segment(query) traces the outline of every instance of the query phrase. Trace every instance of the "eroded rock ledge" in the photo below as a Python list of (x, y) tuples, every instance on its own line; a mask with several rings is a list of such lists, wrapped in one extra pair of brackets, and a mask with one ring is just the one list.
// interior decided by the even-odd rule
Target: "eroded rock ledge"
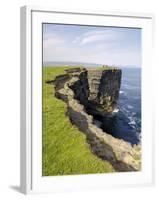
[[(103, 107), (103, 103), (100, 98), (104, 93), (101, 92), (101, 94), (97, 93), (97, 89), (95, 87), (90, 91), (93, 91), (89, 93), (89, 88), (93, 87), (88, 81), (90, 80), (85, 80), (88, 75), (95, 72), (90, 72), (84, 69), (76, 69), (72, 70), (67, 70), (67, 73), (63, 75), (57, 76), (54, 81), (55, 89), (55, 94), (57, 98), (61, 99), (67, 103), (68, 109), (68, 113), (67, 113), (69, 117), (71, 122), (79, 128), (82, 132), (86, 134), (87, 141), (90, 145), (93, 153), (102, 159), (110, 162), (113, 166), (116, 171), (136, 171), (140, 170), (141, 166), (141, 150), (140, 145), (132, 145), (124, 140), (115, 138), (109, 134), (108, 134), (94, 124), (93, 123), (93, 117), (86, 112), (85, 108), (85, 104), (89, 105), (89, 102), (93, 100), (93, 104), (97, 107), (92, 111), (96, 113), (109, 112), (113, 110), (116, 105), (116, 101), (118, 97), (117, 91), (120, 87), (120, 81), (116, 82), (115, 86), (114, 95), (110, 95), (109, 100), (110, 104)], [(110, 77), (113, 77), (115, 80), (115, 77), (121, 75), (121, 71), (114, 71), (115, 75), (114, 78), (113, 75), (113, 71), (109, 72)], [(98, 76), (102, 77), (103, 73), (108, 73), (101, 70)], [(78, 88), (78, 91), (75, 91), (75, 88)], [(95, 100), (98, 103), (94, 104)], [(52, 81), (48, 82), (52, 84)], [(77, 87), (78, 84), (81, 87)], [(105, 97), (108, 98), (108, 96)]]

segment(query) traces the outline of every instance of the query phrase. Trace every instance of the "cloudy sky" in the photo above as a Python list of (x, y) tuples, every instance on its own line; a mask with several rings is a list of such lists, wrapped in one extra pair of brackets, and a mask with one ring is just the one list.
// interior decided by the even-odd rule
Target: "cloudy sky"
[(132, 65), (140, 67), (141, 65), (141, 30), (139, 29), (124, 28), (110, 27), (97, 27), (87, 26), (65, 25), (43, 24), (43, 62), (58, 61), (86, 62), (93, 63), (105, 64), (112, 65)]

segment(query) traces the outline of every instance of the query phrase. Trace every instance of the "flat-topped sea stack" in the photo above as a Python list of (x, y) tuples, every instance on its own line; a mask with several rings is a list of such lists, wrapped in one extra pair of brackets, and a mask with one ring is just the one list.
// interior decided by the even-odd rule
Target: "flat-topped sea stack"
[[(106, 115), (111, 113), (116, 109), (118, 100), (120, 87), (121, 83), (121, 78), (122, 72), (121, 70), (117, 68), (106, 67), (103, 67), (99, 68), (95, 68), (89, 69), (91, 68), (83, 69), (84, 70), (79, 72), (75, 71), (77, 72), (73, 74), (78, 74), (79, 79), (71, 87), (75, 93), (75, 98), (79, 100), (87, 109), (91, 114), (102, 115)], [(70, 72), (72, 73), (72, 69)]]
[(100, 69), (93, 69), (88, 70), (87, 74), (88, 78), (89, 93), (88, 102), (88, 109), (92, 111), (95, 114), (104, 115), (110, 113), (111, 113), (116, 109), (118, 100), (120, 87), (121, 83), (121, 77), (122, 73), (120, 69), (102, 68)]

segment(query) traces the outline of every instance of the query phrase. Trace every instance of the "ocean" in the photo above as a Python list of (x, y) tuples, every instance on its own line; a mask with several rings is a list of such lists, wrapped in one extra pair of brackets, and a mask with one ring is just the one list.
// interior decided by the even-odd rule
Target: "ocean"
[(106, 132), (114, 136), (114, 137), (122, 139), (131, 143), (132, 144), (137, 144), (141, 142), (141, 69), (139, 68), (125, 68), (123, 69), (122, 70), (122, 78), (120, 91), (118, 103), (118, 109), (109, 117), (101, 117), (97, 119), (101, 122), (101, 128)]

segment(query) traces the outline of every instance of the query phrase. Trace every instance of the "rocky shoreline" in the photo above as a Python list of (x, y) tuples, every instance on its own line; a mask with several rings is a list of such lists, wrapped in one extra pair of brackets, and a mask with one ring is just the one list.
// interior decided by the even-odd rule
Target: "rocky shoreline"
[[(94, 106), (89, 106), (90, 110), (92, 107), (94, 113), (107, 113), (112, 112), (116, 105), (116, 101), (118, 97), (118, 93), (120, 88), (120, 79), (116, 77), (122, 76), (120, 70), (114, 69), (112, 71), (104, 69), (94, 71), (90, 71), (83, 69), (75, 69), (67, 70), (66, 74), (58, 76), (53, 80), (48, 81), (47, 83), (54, 84), (55, 90), (55, 96), (60, 99), (66, 102), (68, 109), (67, 114), (71, 122), (81, 131), (86, 134), (87, 141), (89, 144), (93, 153), (102, 159), (110, 162), (116, 171), (139, 171), (141, 168), (141, 149), (140, 145), (132, 145), (128, 142), (121, 139), (116, 138), (108, 134), (98, 127), (93, 123), (93, 116), (87, 113), (84, 105), (92, 105)], [(108, 72), (109, 76), (115, 84), (110, 84), (110, 92), (114, 92), (108, 96), (104, 96), (105, 88), (101, 88), (100, 94), (96, 86), (90, 85), (94, 80), (95, 83), (99, 85), (97, 76), (101, 79), (102, 75), (105, 82), (104, 74), (106, 75)], [(92, 86), (92, 90), (88, 92), (88, 91)], [(92, 73), (98, 76), (91, 75)], [(93, 81), (92, 81), (90, 81), (92, 77)]]

